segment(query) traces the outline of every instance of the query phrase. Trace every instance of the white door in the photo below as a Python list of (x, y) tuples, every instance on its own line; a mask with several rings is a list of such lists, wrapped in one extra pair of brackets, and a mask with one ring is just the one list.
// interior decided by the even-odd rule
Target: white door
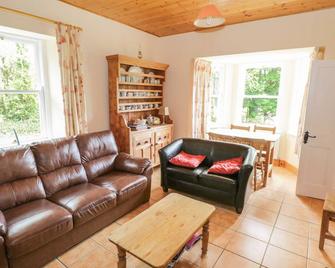
[(301, 150), (300, 161), (296, 193), (300, 195), (324, 199), (326, 191), (335, 191), (335, 61), (314, 61), (312, 65), (311, 76), (307, 108), (305, 122), (304, 132), (307, 137), (306, 132), (307, 130), (310, 136), (317, 136), (314, 138), (308, 138), (308, 141), (301, 146)]

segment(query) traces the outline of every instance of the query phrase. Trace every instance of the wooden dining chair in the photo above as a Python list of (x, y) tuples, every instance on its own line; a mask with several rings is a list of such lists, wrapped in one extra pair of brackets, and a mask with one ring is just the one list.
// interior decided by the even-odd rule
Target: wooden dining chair
[(276, 127), (274, 126), (265, 126), (257, 125), (257, 123), (254, 127), (254, 132), (261, 131), (272, 132), (274, 135), (276, 132)]
[(250, 131), (251, 127), (249, 126), (245, 126), (241, 125), (231, 124), (230, 129), (234, 129), (241, 130)]
[[(261, 149), (257, 151), (257, 156), (254, 171), (254, 191), (258, 190), (257, 189), (257, 181), (260, 173), (260, 175), (262, 184), (264, 184), (264, 179), (263, 181), (265, 170), (265, 160), (267, 156), (266, 153), (266, 151), (261, 148)], [(254, 127), (254, 132), (262, 131), (263, 132), (270, 132), (273, 134), (277, 133), (276, 132), (276, 127), (274, 126), (265, 126), (257, 125), (257, 123)]]

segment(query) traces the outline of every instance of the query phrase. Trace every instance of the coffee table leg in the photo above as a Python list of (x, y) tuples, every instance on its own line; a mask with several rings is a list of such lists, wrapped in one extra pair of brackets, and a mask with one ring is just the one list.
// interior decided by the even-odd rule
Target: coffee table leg
[(208, 221), (203, 225), (202, 232), (202, 256), (204, 256), (208, 253), (207, 252), (209, 237), (209, 221)]
[(118, 253), (118, 268), (126, 268), (126, 251), (122, 248), (118, 246), (117, 245)]

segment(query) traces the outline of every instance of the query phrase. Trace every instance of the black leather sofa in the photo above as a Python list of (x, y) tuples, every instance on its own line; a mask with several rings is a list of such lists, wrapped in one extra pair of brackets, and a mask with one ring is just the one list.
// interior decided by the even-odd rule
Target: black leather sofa
[[(197, 139), (184, 138), (176, 140), (159, 151), (161, 166), (161, 186), (166, 193), (169, 188), (212, 199), (235, 207), (237, 213), (241, 213), (246, 202), (252, 190), (252, 177), (256, 154), (256, 150), (250, 146), (237, 144)], [(218, 175), (208, 173), (209, 167), (216, 161), (238, 157), (242, 156), (244, 160), (241, 169), (238, 173), (231, 175)], [(199, 154), (206, 155), (206, 158), (198, 168), (192, 169), (176, 166), (169, 163), (169, 160), (181, 151), (184, 151), (190, 154)]]

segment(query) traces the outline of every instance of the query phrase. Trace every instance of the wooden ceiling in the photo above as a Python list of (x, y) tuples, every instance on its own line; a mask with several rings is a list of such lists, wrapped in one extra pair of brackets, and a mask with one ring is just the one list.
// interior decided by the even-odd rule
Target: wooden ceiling
[(215, 3), (222, 13), (226, 20), (225, 25), (229, 25), (239, 23), (281, 16), (316, 10), (332, 7), (335, 7), (335, 0), (218, 0), (214, 1), (204, 0), (116, 0), (59, 0), (61, 1), (86, 10), (111, 19), (158, 36), (165, 36), (194, 31), (197, 29), (192, 24), (200, 9), (209, 3)]

